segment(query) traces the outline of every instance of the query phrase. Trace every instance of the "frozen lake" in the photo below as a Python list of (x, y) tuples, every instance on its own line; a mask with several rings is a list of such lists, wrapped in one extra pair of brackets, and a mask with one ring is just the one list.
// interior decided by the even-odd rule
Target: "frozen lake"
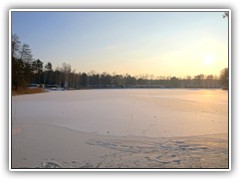
[(51, 92), (31, 95), (12, 96), (12, 123), (31, 123), (33, 124), (58, 126), (86, 132), (92, 132), (100, 134), (122, 136), (137, 136), (160, 137), (187, 136), (202, 135), (224, 133), (228, 133), (228, 91), (212, 89), (110, 89), (106, 90), (84, 90)]

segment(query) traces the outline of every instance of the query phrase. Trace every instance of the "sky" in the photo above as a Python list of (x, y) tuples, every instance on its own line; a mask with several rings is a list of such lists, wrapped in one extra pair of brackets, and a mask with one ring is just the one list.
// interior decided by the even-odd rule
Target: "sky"
[(77, 72), (89, 72), (92, 70), (99, 73), (105, 72), (110, 73), (125, 74), (127, 73), (136, 76), (146, 74), (157, 76), (171, 76), (184, 77), (188, 75), (193, 76), (199, 74), (209, 74), (218, 75), (222, 69), (228, 66), (228, 19), (222, 18), (223, 12), (18, 12), (14, 11), (12, 14), (11, 24), (12, 32), (18, 35), (22, 43), (28, 43), (32, 50), (33, 58), (42, 60), (45, 65), (48, 61), (52, 63), (54, 69), (59, 66), (64, 62), (70, 64), (72, 68)]

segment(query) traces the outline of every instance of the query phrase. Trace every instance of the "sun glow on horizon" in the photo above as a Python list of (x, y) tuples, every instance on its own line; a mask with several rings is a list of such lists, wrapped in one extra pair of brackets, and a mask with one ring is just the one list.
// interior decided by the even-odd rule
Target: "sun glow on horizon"
[(213, 64), (215, 60), (215, 56), (213, 55), (205, 55), (203, 58), (203, 62), (204, 64), (209, 66)]

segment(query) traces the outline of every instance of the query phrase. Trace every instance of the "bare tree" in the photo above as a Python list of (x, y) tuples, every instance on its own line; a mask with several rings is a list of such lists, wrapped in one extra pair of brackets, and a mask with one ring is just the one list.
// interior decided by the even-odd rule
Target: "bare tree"
[(61, 73), (62, 71), (64, 75), (64, 88), (66, 88), (67, 89), (69, 85), (69, 75), (71, 72), (71, 65), (70, 64), (66, 64), (65, 61), (62, 65), (61, 69)]
[(20, 59), (25, 62), (30, 62), (32, 60), (32, 56), (30, 46), (27, 44), (23, 44), (19, 52)]
[(18, 35), (14, 34), (12, 36), (11, 42), (12, 40), (11, 44), (12, 52), (11, 51), (12, 57), (17, 58), (17, 56), (21, 43), (19, 39)]
[(223, 17), (223, 18), (227, 18), (228, 20), (229, 16), (229, 12), (224, 12)]
[[(32, 62), (32, 55), (30, 47), (28, 44), (23, 44), (20, 48), (19, 53), (18, 64), (22, 64), (18, 67), (21, 67), (19, 73), (19, 78), (21, 78), (21, 84), (25, 89), (26, 90), (27, 85), (30, 81), (32, 73), (33, 73)], [(22, 79), (21, 77), (22, 75)]]

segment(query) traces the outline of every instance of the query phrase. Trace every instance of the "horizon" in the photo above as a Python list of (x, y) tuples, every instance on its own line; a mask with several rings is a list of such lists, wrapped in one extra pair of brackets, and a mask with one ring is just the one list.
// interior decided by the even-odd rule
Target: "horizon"
[(93, 71), (101, 73), (106, 72), (109, 74), (129, 74), (132, 76), (136, 76), (148, 74), (156, 77), (161, 76), (174, 76), (178, 77), (195, 76), (199, 74), (210, 75), (219, 75), (221, 70), (228, 67), (228, 21), (222, 18), (223, 12), (26, 12), (12, 11), (12, 32), (17, 34), (22, 42), (30, 45), (34, 59), (40, 59), (45, 65), (48, 61), (52, 63), (54, 69), (59, 66), (64, 62), (71, 65), (72, 69), (78, 72), (89, 72)]

